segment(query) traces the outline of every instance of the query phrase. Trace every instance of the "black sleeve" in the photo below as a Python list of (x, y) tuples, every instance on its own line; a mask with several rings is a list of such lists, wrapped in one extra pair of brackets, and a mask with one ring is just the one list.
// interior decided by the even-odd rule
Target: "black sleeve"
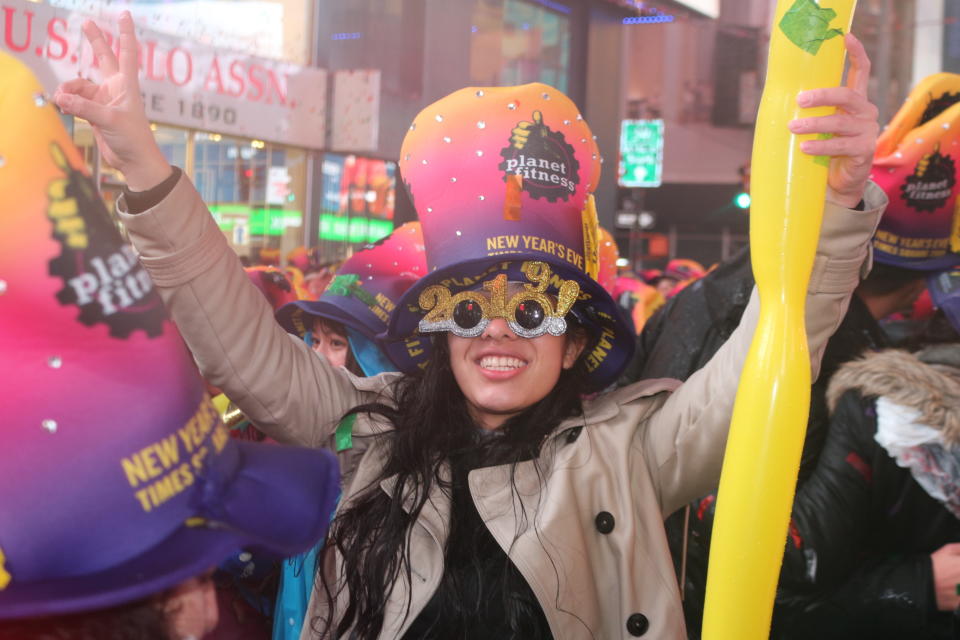
[(857, 565), (862, 544), (871, 527), (872, 452), (865, 450), (871, 444), (862, 442), (861, 432), (874, 432), (873, 419), (865, 415), (863, 402), (858, 393), (850, 391), (842, 397), (830, 422), (828, 435), (815, 470), (798, 490), (794, 501), (790, 535), (787, 544), (781, 576), (781, 585), (801, 591), (811, 591), (837, 585), (852, 573)]
[[(862, 398), (856, 391), (848, 391), (840, 400), (830, 423), (825, 445), (815, 470), (797, 492), (780, 581), (777, 609), (790, 612), (790, 628), (807, 630), (814, 635), (788, 633), (787, 637), (911, 637), (909, 632), (926, 625), (937, 616), (929, 555), (865, 555), (866, 543), (882, 514), (874, 514), (879, 504), (874, 475), (885, 470), (876, 468), (888, 459), (872, 439), (876, 429), (872, 398)], [(898, 630), (901, 635), (887, 636), (892, 630)]]
[(836, 586), (805, 597), (791, 597), (779, 593), (774, 624), (778, 637), (792, 639), (816, 638), (822, 640), (857, 638), (885, 639), (918, 638), (953, 638), (951, 615), (936, 610), (930, 556), (925, 553), (900, 556), (889, 556), (866, 563), (844, 581)]
[(123, 188), (123, 194), (128, 213), (135, 214), (144, 212), (160, 203), (173, 189), (179, 180), (182, 172), (178, 167), (172, 167), (171, 175), (158, 185), (146, 191), (136, 192), (129, 190), (125, 185)]

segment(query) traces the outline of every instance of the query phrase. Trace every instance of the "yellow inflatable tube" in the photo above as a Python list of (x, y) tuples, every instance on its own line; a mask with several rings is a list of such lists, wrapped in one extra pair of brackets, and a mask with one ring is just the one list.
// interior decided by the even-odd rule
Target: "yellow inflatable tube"
[(841, 82), (845, 50), (842, 34), (848, 32), (856, 2), (852, 0), (779, 0), (773, 24), (767, 77), (757, 122), (753, 154), (750, 238), (753, 268), (761, 302), (759, 323), (741, 377), (721, 477), (710, 556), (703, 633), (704, 640), (756, 640), (767, 639), (808, 416), (811, 376), (804, 321), (805, 297), (820, 233), (829, 161), (802, 153), (799, 144), (812, 136), (797, 136), (788, 131), (788, 122), (795, 118), (830, 114), (827, 108), (800, 110), (795, 99), (801, 90), (838, 86)]

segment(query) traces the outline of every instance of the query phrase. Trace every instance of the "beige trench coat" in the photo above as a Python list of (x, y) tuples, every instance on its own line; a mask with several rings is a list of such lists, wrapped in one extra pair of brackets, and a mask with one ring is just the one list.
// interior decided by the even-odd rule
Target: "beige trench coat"
[[(549, 438), (538, 461), (520, 463), (516, 472), (517, 492), (510, 491), (508, 467), (479, 468), (470, 473), (469, 484), (478, 513), (532, 588), (557, 639), (686, 638), (679, 593), (663, 527), (664, 516), (717, 485), (738, 378), (755, 326), (758, 306), (755, 294), (740, 326), (710, 362), (685, 383), (667, 380), (645, 381), (586, 402), (584, 416), (564, 421)], [(330, 365), (277, 325), (269, 306), (244, 275), (239, 263), (189, 181), (184, 177), (158, 206), (135, 216), (120, 212), (130, 236), (206, 378), (223, 389), (256, 424), (278, 441), (312, 447), (331, 446), (334, 428), (344, 412), (381, 394), (397, 373), (362, 379)], [(852, 212), (828, 203), (808, 296), (807, 325), (814, 374), (826, 342), (841, 321), (853, 289), (870, 265), (869, 242), (887, 198), (872, 183), (865, 196), (866, 212)], [(412, 585), (401, 578), (391, 592), (381, 639), (400, 638), (435, 592), (443, 572), (443, 548), (448, 531), (449, 497), (436, 489), (416, 522), (411, 537)], [(346, 499), (379, 477), (383, 452), (381, 434), (391, 427), (360, 415), (354, 427), (354, 448), (341, 454)], [(310, 638), (309, 618), (325, 613), (324, 598), (313, 598), (302, 638)], [(392, 496), (392, 478), (379, 483)], [(326, 567), (339, 566), (339, 559), (326, 558)]]

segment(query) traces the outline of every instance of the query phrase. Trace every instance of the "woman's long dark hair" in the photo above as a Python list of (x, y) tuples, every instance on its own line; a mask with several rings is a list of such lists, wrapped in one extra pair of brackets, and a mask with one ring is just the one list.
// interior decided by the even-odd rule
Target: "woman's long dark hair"
[[(564, 419), (582, 413), (581, 396), (587, 374), (581, 357), (571, 369), (563, 370), (556, 385), (543, 399), (505, 422), (495, 437), (486, 437), (468, 412), (467, 402), (457, 383), (451, 367), (446, 334), (434, 337), (434, 352), (429, 365), (421, 372), (400, 378), (394, 389), (395, 408), (384, 404), (363, 405), (353, 411), (378, 415), (395, 426), (388, 438), (388, 455), (380, 477), (350, 499), (331, 525), (324, 551), (335, 548), (343, 558), (342, 577), (350, 599), (345, 611), (339, 612), (340, 622), (330, 634), (338, 586), (327, 582), (339, 578), (317, 571), (327, 600), (330, 619), (316, 618), (310, 622), (316, 631), (339, 638), (352, 629), (351, 638), (375, 639), (382, 628), (387, 597), (402, 571), (409, 585), (412, 571), (409, 544), (413, 525), (436, 484), (449, 494), (452, 486), (439, 475), (445, 461), (466, 460), (475, 467), (518, 463), (536, 457), (546, 436)], [(380, 480), (396, 475), (395, 496), (388, 496), (379, 486)], [(404, 498), (414, 497), (409, 512), (403, 509)]]

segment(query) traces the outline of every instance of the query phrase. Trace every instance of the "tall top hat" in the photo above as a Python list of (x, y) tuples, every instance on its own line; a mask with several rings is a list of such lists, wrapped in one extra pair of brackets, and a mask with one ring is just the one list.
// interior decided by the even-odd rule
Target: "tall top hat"
[(598, 260), (598, 228), (592, 194), (599, 181), (601, 160), (593, 135), (572, 101), (554, 88), (536, 83), (511, 87), (461, 89), (427, 107), (414, 119), (400, 152), (401, 172), (422, 225), (429, 273), (407, 292), (391, 319), (389, 335), (395, 339), (415, 336), (426, 313), (438, 318), (432, 286), (440, 286), (451, 296), (497, 282), (499, 277), (529, 285), (530, 291), (557, 298), (557, 306), (547, 309), (547, 315), (561, 316), (567, 311), (563, 283), (577, 283), (577, 296), (569, 310), (588, 330), (591, 339), (584, 352), (592, 386), (600, 389), (611, 383), (632, 355), (632, 334), (609, 295), (595, 280)]
[(910, 269), (931, 271), (949, 268), (957, 264), (960, 251), (960, 219), (957, 196), (960, 189), (960, 75), (940, 73), (928, 77), (918, 84), (878, 140), (871, 178), (888, 193), (890, 202), (874, 238), (874, 257), (879, 262)]
[[(411, 370), (426, 362), (429, 352), (412, 345), (408, 348), (404, 341), (384, 343), (379, 340), (387, 328), (389, 317), (406, 291), (427, 271), (422, 230), (419, 222), (409, 222), (396, 229), (388, 236), (358, 251), (342, 264), (318, 301), (301, 300), (287, 304), (278, 310), (277, 319), (287, 331), (303, 336), (311, 329), (308, 320), (315, 317), (338, 322), (384, 350), (398, 369)], [(351, 345), (357, 352), (354, 336), (351, 334)]]
[(30, 72), (11, 56), (0, 52), (0, 117), (18, 125), (0, 128), (0, 404), (3, 425), (0, 440), (0, 619), (51, 615), (106, 607), (144, 597), (201, 573), (241, 546), (263, 547), (285, 555), (305, 550), (324, 534), (338, 490), (337, 464), (330, 454), (321, 451), (244, 443), (229, 438), (172, 323), (168, 320), (150, 280), (113, 225), (86, 172), (83, 160)]

